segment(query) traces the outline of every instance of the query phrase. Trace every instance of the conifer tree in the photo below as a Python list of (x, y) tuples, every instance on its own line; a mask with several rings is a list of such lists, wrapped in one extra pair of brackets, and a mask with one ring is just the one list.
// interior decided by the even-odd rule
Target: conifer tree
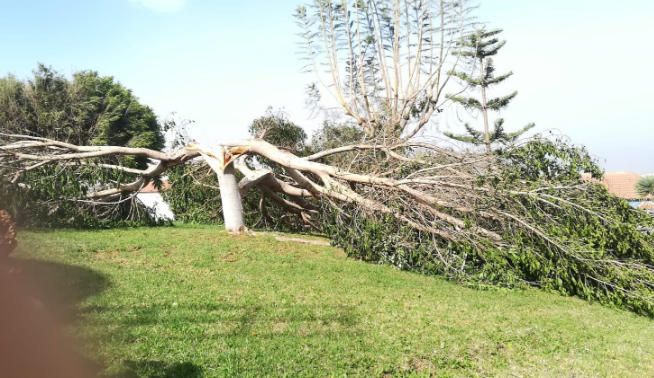
[(451, 71), (450, 75), (455, 76), (466, 84), (471, 90), (479, 92), (481, 98), (452, 95), (447, 96), (450, 100), (461, 105), (465, 108), (480, 111), (483, 117), (483, 131), (478, 130), (466, 123), (465, 127), (468, 134), (461, 135), (449, 133), (444, 134), (453, 139), (477, 145), (485, 145), (487, 152), (492, 152), (492, 144), (496, 142), (505, 143), (513, 142), (521, 135), (536, 125), (532, 123), (516, 131), (509, 133), (504, 130), (504, 118), (496, 118), (492, 131), (489, 124), (489, 111), (498, 111), (508, 106), (517, 94), (517, 90), (502, 97), (488, 98), (487, 89), (504, 81), (514, 73), (510, 72), (497, 76), (492, 58), (507, 42), (499, 40), (496, 36), (503, 31), (499, 29), (490, 31), (480, 30), (469, 35), (462, 42), (459, 50), (455, 54), (467, 61), (472, 69), (470, 75), (461, 71)]

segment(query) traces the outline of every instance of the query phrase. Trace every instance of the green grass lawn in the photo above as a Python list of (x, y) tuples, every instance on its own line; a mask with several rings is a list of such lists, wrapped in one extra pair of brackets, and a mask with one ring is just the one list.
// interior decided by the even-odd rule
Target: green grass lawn
[(86, 341), (90, 357), (105, 367), (105, 375), (169, 377), (230, 376), (405, 376), (654, 376), (654, 321), (627, 312), (536, 290), (475, 290), (430, 277), (348, 259), (338, 248), (277, 241), (273, 234), (259, 233), (254, 236), (232, 237), (215, 227), (178, 226), (174, 227), (91, 231), (23, 232), (20, 236), (20, 248), (13, 256), (26, 262), (26, 269), (37, 273), (41, 285), (51, 301), (64, 303), (55, 310), (67, 323), (71, 331)]

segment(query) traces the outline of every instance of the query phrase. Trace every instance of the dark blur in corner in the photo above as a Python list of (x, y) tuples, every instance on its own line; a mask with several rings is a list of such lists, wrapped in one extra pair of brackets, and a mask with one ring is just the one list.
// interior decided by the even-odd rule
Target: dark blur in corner
[(61, 334), (60, 327), (36, 295), (30, 284), (31, 279), (23, 273), (19, 262), (8, 257), (16, 246), (16, 230), (8, 213), (0, 209), (0, 378), (25, 378), (60, 377), (73, 378), (94, 376), (94, 368), (74, 352), (73, 345)]

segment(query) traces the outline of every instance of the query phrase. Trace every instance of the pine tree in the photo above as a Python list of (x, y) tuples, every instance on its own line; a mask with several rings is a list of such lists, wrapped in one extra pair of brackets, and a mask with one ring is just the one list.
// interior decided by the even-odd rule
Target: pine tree
[(517, 90), (508, 95), (489, 99), (487, 97), (487, 88), (503, 82), (514, 73), (510, 72), (496, 76), (494, 64), (492, 59), (504, 45), (507, 41), (500, 41), (496, 36), (503, 31), (499, 29), (490, 31), (480, 30), (471, 34), (462, 41), (460, 48), (455, 54), (469, 62), (473, 71), (471, 75), (461, 71), (453, 71), (449, 73), (468, 85), (471, 89), (480, 91), (481, 98), (452, 95), (446, 96), (451, 100), (467, 109), (473, 109), (481, 112), (483, 117), (483, 131), (479, 131), (466, 123), (465, 127), (468, 134), (460, 135), (445, 132), (445, 135), (453, 139), (477, 145), (485, 145), (487, 152), (492, 152), (492, 144), (496, 142), (505, 143), (513, 142), (521, 135), (535, 126), (533, 122), (516, 131), (509, 133), (504, 130), (504, 119), (496, 118), (492, 131), (489, 125), (489, 111), (498, 111), (508, 106), (517, 94)]

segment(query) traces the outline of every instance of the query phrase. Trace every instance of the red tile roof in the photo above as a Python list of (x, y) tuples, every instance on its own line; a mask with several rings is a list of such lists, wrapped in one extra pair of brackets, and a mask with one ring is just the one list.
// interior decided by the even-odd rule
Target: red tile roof
[(636, 173), (626, 172), (609, 172), (604, 175), (602, 182), (607, 188), (609, 192), (621, 198), (629, 200), (635, 200), (642, 199), (635, 189), (638, 182), (642, 177), (642, 176)]

